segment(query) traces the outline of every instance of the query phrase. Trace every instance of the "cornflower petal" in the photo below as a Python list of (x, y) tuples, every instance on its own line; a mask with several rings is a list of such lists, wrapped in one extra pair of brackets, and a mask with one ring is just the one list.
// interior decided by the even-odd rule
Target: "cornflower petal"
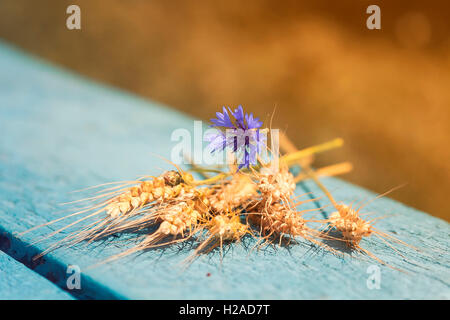
[(214, 118), (210, 120), (214, 125), (215, 126), (220, 127), (235, 128), (235, 126), (231, 120), (227, 110), (224, 105), (223, 109), (223, 113), (217, 112), (216, 113), (217, 118)]
[(234, 110), (234, 112), (231, 112), (231, 109), (230, 111), (236, 120), (237, 123), (241, 129), (246, 129), (245, 122), (244, 112), (242, 106), (243, 105), (239, 105), (237, 109)]

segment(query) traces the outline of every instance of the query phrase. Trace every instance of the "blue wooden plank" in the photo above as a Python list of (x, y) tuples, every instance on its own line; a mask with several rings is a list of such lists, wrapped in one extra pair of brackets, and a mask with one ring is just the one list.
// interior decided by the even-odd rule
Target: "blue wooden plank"
[(39, 299), (64, 300), (73, 299), (72, 295), (64, 291), (45, 278), (27, 268), (27, 267), (15, 260), (6, 254), (0, 251), (0, 300), (20, 300), (24, 299), (28, 300)]
[[(0, 43), (0, 127), (5, 136), (0, 141), (0, 225), (2, 249), (64, 287), (66, 282), (68, 265), (79, 265), (82, 271), (81, 290), (73, 292), (80, 297), (90, 298), (257, 299), (342, 298), (347, 299), (450, 298), (450, 277), (448, 247), (450, 224), (386, 198), (380, 199), (366, 207), (370, 211), (376, 211), (383, 215), (392, 212), (396, 214), (381, 221), (378, 228), (387, 231), (395, 231), (400, 239), (423, 250), (420, 254), (408, 248), (400, 248), (407, 260), (374, 239), (363, 240), (362, 245), (380, 258), (405, 271), (400, 272), (379, 264), (372, 260), (354, 256), (337, 257), (301, 244), (284, 248), (248, 252), (247, 246), (251, 247), (253, 239), (245, 239), (246, 246), (241, 244), (231, 246), (221, 266), (218, 253), (200, 258), (187, 270), (181, 272), (180, 263), (193, 251), (186, 247), (175, 247), (149, 251), (94, 269), (84, 270), (87, 266), (122, 250), (117, 242), (57, 250), (35, 263), (30, 260), (34, 254), (46, 248), (46, 244), (27, 245), (56, 227), (46, 227), (18, 237), (15, 233), (61, 216), (60, 209), (56, 204), (70, 200), (70, 191), (97, 184), (149, 174), (157, 174), (171, 166), (153, 154), (169, 158), (172, 145), (170, 134), (176, 128), (193, 129), (193, 119), (164, 106), (150, 102), (120, 91), (99, 85), (27, 56)], [(335, 190), (339, 200), (358, 200), (373, 194), (337, 179), (326, 179), (327, 183)], [(381, 289), (371, 289), (367, 286), (368, 268), (371, 264), (380, 267)], [(310, 188), (317, 195), (321, 195), (310, 182), (298, 187), (297, 193), (301, 194)]]

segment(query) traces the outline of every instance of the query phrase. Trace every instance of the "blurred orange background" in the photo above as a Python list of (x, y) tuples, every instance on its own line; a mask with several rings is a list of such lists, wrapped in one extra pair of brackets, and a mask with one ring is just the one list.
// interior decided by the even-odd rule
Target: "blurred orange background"
[[(273, 127), (285, 130), (298, 147), (304, 147), (340, 136), (346, 140), (345, 148), (318, 157), (316, 165), (321, 166), (347, 160), (353, 162), (354, 170), (344, 179), (381, 193), (403, 183), (408, 184), (388, 196), (450, 221), (450, 207), (448, 199), (450, 184), (450, 4), (446, 1), (269, 1), (265, 0), (229, 1), (193, 1), (97, 0), (49, 1), (1, 0), (0, 5), (0, 38), (35, 54), (87, 76), (167, 104), (202, 119), (209, 120), (222, 105), (235, 106), (242, 104), (245, 109), (267, 121), (276, 107)], [(66, 9), (72, 3), (81, 7), (82, 30), (66, 29)], [(376, 3), (381, 9), (381, 30), (367, 30), (366, 25), (366, 7)]]

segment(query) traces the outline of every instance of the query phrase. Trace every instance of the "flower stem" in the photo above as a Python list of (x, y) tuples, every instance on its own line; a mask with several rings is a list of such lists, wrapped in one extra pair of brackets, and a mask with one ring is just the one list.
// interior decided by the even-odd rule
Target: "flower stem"
[[(353, 167), (351, 163), (349, 162), (342, 162), (336, 164), (316, 169), (315, 174), (319, 177), (327, 177), (345, 174), (351, 171)], [(298, 183), (311, 178), (306, 174), (307, 173), (302, 172), (296, 176), (294, 180), (295, 183)]]
[(298, 151), (292, 152), (281, 157), (280, 160), (284, 162), (289, 165), (296, 162), (302, 158), (318, 153), (330, 150), (336, 148), (341, 147), (345, 141), (341, 138), (337, 138), (330, 141), (314, 146), (303, 149)]
[(305, 164), (299, 161), (298, 160), (302, 157), (296, 158), (296, 155), (304, 153), (307, 153), (307, 156), (311, 155), (311, 154), (324, 151), (342, 146), (344, 141), (340, 138), (335, 139), (320, 145), (315, 146), (298, 151), (294, 151), (297, 149), (295, 147), (286, 135), (284, 135), (283, 138), (286, 142), (286, 146), (290, 146), (287, 148), (290, 153), (289, 153), (283, 157), (290, 162), (297, 162), (303, 171), (305, 171), (306, 175), (312, 179), (316, 184), (324, 193), (328, 198), (335, 208), (337, 209), (337, 202), (329, 191), (319, 179), (315, 171), (311, 168), (309, 164)]
[(226, 172), (228, 173), (221, 173), (214, 176), (213, 177), (202, 180), (195, 180), (191, 183), (194, 185), (202, 185), (213, 184), (231, 175), (231, 172)]

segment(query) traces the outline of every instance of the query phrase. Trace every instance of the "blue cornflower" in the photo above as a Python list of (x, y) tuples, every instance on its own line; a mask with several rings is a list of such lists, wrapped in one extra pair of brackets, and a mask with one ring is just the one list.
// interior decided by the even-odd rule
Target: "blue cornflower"
[(229, 108), (223, 107), (223, 113), (216, 112), (217, 118), (211, 119), (212, 125), (210, 126), (218, 129), (216, 133), (208, 135), (205, 139), (210, 142), (209, 147), (212, 153), (217, 151), (221, 151), (229, 147), (235, 154), (239, 164), (238, 169), (245, 167), (249, 168), (250, 164), (256, 164), (256, 159), (257, 155), (265, 146), (266, 136), (260, 133), (259, 129), (263, 124), (258, 118), (254, 118), (253, 114), (244, 113), (242, 106), (240, 105), (233, 111)]

